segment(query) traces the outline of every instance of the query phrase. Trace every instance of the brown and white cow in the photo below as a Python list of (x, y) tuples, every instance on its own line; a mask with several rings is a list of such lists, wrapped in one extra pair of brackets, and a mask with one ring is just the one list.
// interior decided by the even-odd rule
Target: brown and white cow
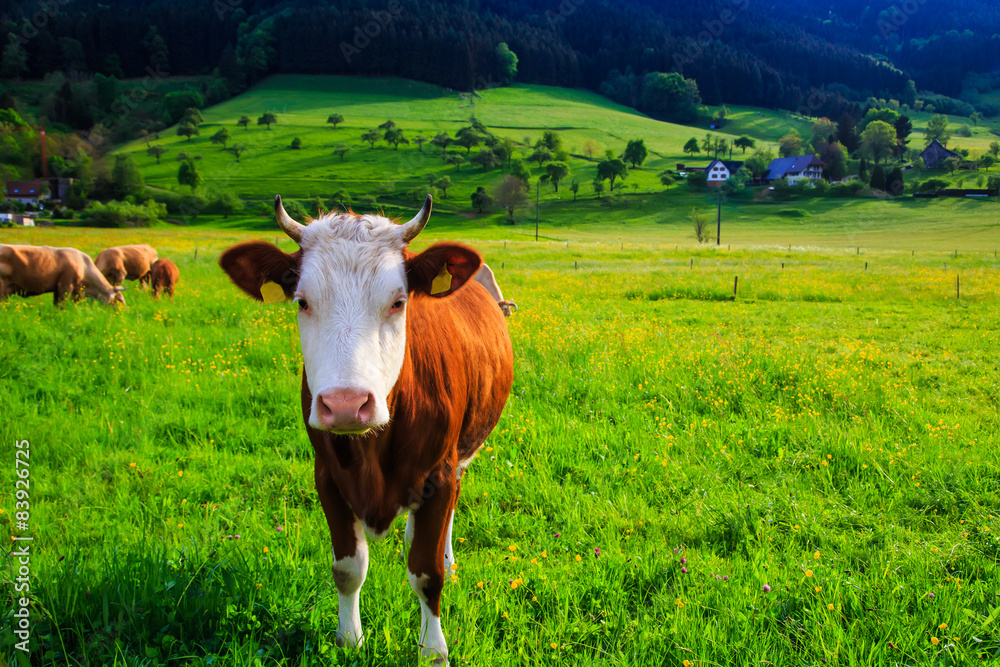
[(475, 274), (474, 279), (485, 287), (489, 293), (493, 296), (506, 318), (517, 312), (517, 304), (512, 300), (505, 300), (492, 270), (486, 263), (483, 263), (479, 271)]
[(126, 280), (138, 280), (141, 285), (149, 285), (152, 266), (158, 259), (157, 252), (153, 247), (146, 244), (111, 247), (104, 250), (96, 257), (96, 264), (98, 268), (111, 284), (116, 286), (120, 285)]
[(172, 301), (175, 286), (179, 279), (179, 269), (172, 261), (164, 259), (158, 259), (153, 265), (151, 271), (151, 288), (153, 298), (158, 298), (162, 291), (169, 295)]
[(447, 662), (448, 651), (440, 620), (440, 599), (447, 572), (454, 562), (450, 533), (462, 474), (500, 418), (513, 380), (512, 349), (504, 317), (490, 293), (473, 278), (482, 264), (482, 257), (470, 247), (440, 242), (417, 254), (407, 248), (429, 219), (432, 204), (429, 196), (418, 215), (402, 226), (376, 215), (329, 214), (303, 226), (288, 217), (278, 196), (274, 203), (279, 224), (300, 248), (291, 255), (266, 242), (249, 242), (232, 247), (221, 256), (220, 265), (238, 287), (258, 300), (296, 300), (304, 365), (301, 396), (303, 418), (315, 453), (315, 483), (333, 540), (333, 578), (339, 594), (338, 643), (358, 647), (363, 641), (358, 596), (369, 564), (366, 537), (383, 538), (398, 514), (409, 512), (405, 535), (411, 544), (408, 559), (409, 580), (421, 606), (420, 653), (439, 664)]
[(124, 288), (111, 286), (87, 254), (73, 248), (56, 248), (44, 246), (0, 245), (0, 301), (13, 294), (24, 296), (34, 296), (46, 293), (54, 293), (54, 304), (58, 305), (68, 295), (75, 299), (84, 295), (98, 299), (106, 304), (117, 303), (125, 305), (125, 300), (121, 292)]

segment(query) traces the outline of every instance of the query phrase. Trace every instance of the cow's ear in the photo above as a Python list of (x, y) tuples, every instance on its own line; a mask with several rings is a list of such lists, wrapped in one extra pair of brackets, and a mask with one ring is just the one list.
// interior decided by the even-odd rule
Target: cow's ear
[(475, 275), (482, 265), (482, 258), (478, 252), (463, 245), (447, 243), (435, 244), (415, 256), (408, 253), (406, 268), (408, 285), (410, 292), (419, 292), (438, 297), (446, 297), (458, 290)]
[(291, 254), (283, 252), (276, 246), (267, 242), (257, 241), (241, 243), (230, 248), (223, 253), (219, 261), (220, 266), (229, 276), (235, 285), (256, 300), (269, 302), (282, 300), (281, 295), (288, 299), (293, 296), (298, 281), (301, 250)]

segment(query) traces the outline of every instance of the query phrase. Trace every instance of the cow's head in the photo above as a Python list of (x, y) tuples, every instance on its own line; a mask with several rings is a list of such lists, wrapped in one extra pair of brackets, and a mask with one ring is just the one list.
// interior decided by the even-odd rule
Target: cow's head
[(109, 285), (92, 287), (88, 285), (83, 289), (86, 296), (96, 299), (107, 305), (120, 305), (127, 308), (125, 299), (122, 293), (126, 288), (121, 286), (116, 287)]
[(457, 244), (436, 244), (416, 255), (406, 248), (428, 221), (433, 203), (429, 195), (417, 216), (401, 226), (379, 215), (330, 214), (303, 225), (289, 218), (277, 196), (274, 209), (280, 226), (300, 247), (291, 255), (266, 242), (249, 242), (232, 247), (221, 256), (220, 265), (237, 286), (255, 299), (269, 301), (292, 299), (297, 303), (302, 353), (312, 401), (308, 421), (311, 427), (341, 434), (357, 434), (386, 425), (390, 418), (388, 397), (399, 376), (405, 359), (407, 310), (410, 299), (432, 296), (447, 298), (466, 283), (480, 268), (482, 259), (474, 250)]

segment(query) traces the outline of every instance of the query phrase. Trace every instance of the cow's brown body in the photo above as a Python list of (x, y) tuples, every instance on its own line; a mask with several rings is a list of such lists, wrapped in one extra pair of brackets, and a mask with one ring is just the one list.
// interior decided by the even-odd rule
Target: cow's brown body
[(119, 246), (106, 249), (99, 254), (95, 261), (98, 268), (111, 284), (116, 286), (120, 285), (126, 280), (138, 280), (142, 286), (150, 283), (152, 265), (158, 260), (157, 252), (153, 247), (147, 244), (137, 245)]
[(161, 292), (168, 294), (172, 301), (175, 286), (179, 279), (179, 269), (172, 261), (164, 259), (158, 259), (153, 265), (151, 271), (151, 288), (153, 297), (158, 298)]
[(118, 301), (124, 304), (124, 300), (116, 289), (108, 283), (89, 256), (75, 248), (57, 248), (45, 246), (0, 245), (0, 300), (12, 295), (33, 296), (48, 293), (54, 293), (54, 302), (57, 306), (67, 295), (75, 299), (86, 294), (107, 303)]
[[(406, 246), (425, 224), (432, 204), (429, 196), (417, 217), (398, 228), (384, 218), (346, 214), (313, 221), (307, 240), (305, 227), (289, 219), (277, 197), (276, 212), (280, 225), (301, 247), (292, 255), (260, 241), (230, 247), (219, 260), (222, 267), (242, 290), (259, 301), (277, 288), (298, 302), (304, 365), (301, 393), (302, 414), (315, 455), (315, 483), (333, 541), (333, 574), (339, 596), (338, 642), (352, 647), (363, 643), (358, 597), (368, 569), (367, 536), (385, 536), (397, 516), (407, 512), (408, 567), (410, 584), (421, 603), (420, 653), (438, 664), (446, 664), (448, 652), (440, 621), (440, 600), (446, 574), (455, 561), (451, 546), (451, 529), (463, 472), (500, 419), (513, 381), (513, 353), (504, 315), (488, 288), (473, 278), (483, 263), (475, 249), (443, 242), (414, 255)], [(350, 364), (360, 357), (369, 368), (360, 370)], [(405, 312), (405, 329), (392, 327)], [(386, 375), (365, 374), (373, 367)], [(363, 347), (376, 339), (379, 348)]]

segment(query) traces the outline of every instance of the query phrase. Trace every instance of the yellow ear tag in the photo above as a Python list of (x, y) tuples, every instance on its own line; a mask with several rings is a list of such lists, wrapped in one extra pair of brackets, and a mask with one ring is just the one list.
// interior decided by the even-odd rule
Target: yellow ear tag
[(276, 283), (271, 281), (267, 281), (262, 284), (260, 291), (264, 302), (270, 304), (285, 301), (286, 297), (284, 290)]
[(452, 275), (447, 272), (447, 265), (443, 265), (440, 272), (433, 280), (430, 293), (434, 295), (446, 292), (451, 289), (452, 279)]

